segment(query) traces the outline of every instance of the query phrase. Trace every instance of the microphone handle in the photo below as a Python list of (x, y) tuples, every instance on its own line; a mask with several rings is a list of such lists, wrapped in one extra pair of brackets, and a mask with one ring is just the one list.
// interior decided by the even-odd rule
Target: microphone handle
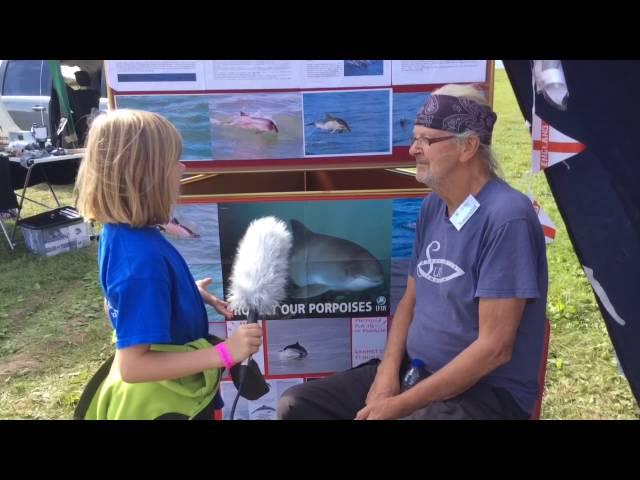
[[(258, 311), (254, 309), (250, 309), (248, 314), (247, 317), (247, 323), (251, 324), (252, 323), (258, 323)], [(246, 366), (251, 358), (253, 357), (251, 355), (250, 357), (244, 360), (241, 364)]]
[(247, 319), (248, 323), (258, 323), (258, 314), (257, 310), (253, 309), (250, 309), (248, 314)]

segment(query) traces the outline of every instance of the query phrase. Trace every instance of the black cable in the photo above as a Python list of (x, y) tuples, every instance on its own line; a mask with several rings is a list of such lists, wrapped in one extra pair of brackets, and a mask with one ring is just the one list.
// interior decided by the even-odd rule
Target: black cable
[(232, 407), (230, 420), (234, 420), (235, 412), (236, 408), (244, 382), (246, 375), (247, 367), (241, 369), (239, 381), (237, 392)]

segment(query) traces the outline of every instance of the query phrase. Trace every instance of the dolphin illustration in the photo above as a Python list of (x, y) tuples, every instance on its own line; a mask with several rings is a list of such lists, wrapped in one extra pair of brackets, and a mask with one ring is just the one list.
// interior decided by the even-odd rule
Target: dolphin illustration
[(241, 111), (239, 116), (232, 119), (232, 120), (225, 122), (213, 122), (215, 123), (227, 126), (233, 126), (252, 131), (256, 133), (271, 133), (275, 134), (279, 133), (278, 127), (274, 120), (270, 118), (257, 116), (253, 116)]
[(296, 344), (291, 344), (286, 346), (281, 350), (279, 352), (280, 358), (284, 360), (295, 359), (300, 359), (308, 355), (308, 351), (298, 342), (294, 343)]
[(310, 298), (318, 296), (329, 291), (362, 291), (380, 285), (384, 282), (384, 276), (381, 264), (369, 251), (357, 244), (348, 240), (332, 236), (314, 233), (298, 220), (291, 219), (293, 244), (289, 270), (289, 276), (298, 288), (291, 293), (292, 298)]
[(260, 407), (251, 411), (251, 418), (255, 420), (269, 420), (274, 419), (276, 410), (272, 407), (262, 404)]
[(312, 125), (319, 129), (324, 130), (330, 131), (332, 133), (338, 133), (351, 132), (351, 129), (347, 122), (341, 118), (335, 117), (329, 113), (325, 113), (325, 119), (321, 121), (317, 121), (306, 124), (307, 125)]
[(184, 238), (198, 238), (201, 236), (194, 232), (186, 226), (181, 224), (175, 217), (171, 217), (173, 218), (166, 224), (158, 226), (161, 231), (165, 232), (170, 235), (177, 237)]
[(254, 409), (251, 413), (266, 412), (274, 412), (275, 410), (273, 407), (262, 404), (259, 408)]

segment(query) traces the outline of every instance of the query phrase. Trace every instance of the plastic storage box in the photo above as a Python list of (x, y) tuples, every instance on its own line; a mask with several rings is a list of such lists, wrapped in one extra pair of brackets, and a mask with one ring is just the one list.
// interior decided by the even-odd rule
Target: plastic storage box
[(90, 246), (90, 235), (89, 226), (80, 215), (75, 208), (66, 206), (20, 220), (19, 224), (22, 228), (26, 245), (29, 250), (39, 255), (52, 256), (68, 251)]

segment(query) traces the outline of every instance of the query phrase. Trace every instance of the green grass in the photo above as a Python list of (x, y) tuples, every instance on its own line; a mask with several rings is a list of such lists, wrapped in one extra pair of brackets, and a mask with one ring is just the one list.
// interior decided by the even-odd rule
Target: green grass
[[(102, 310), (102, 298), (97, 279), (96, 246), (48, 258), (36, 256), (26, 251), (19, 232), (17, 250), (11, 253), (3, 242), (0, 248), (0, 418), (71, 418), (75, 405), (88, 378), (111, 352), (111, 335)], [(507, 181), (526, 194), (530, 190), (558, 227), (556, 241), (547, 247), (550, 279), (548, 311), (552, 332), (542, 417), (549, 419), (640, 419), (640, 412), (626, 381), (618, 372), (612, 346), (592, 292), (568, 239), (565, 228), (543, 175), (530, 176), (530, 138), (504, 71), (496, 71), (495, 106), (499, 116), (494, 135), (494, 144)], [(48, 190), (41, 186), (33, 188), (30, 196), (45, 203), (52, 203)], [(72, 205), (71, 187), (56, 187), (63, 204)], [(43, 210), (27, 202), (25, 212), (26, 216)]]
[[(70, 418), (83, 387), (90, 375), (110, 353), (110, 330), (104, 318), (100, 289), (97, 281), (96, 244), (84, 249), (47, 258), (34, 255), (27, 251), (22, 240), (22, 233), (19, 229), (17, 235), (18, 247), (10, 253), (5, 242), (0, 247), (0, 418)], [(38, 186), (31, 189), (28, 196), (49, 204), (54, 204), (46, 187)], [(71, 204), (71, 187), (55, 187), (63, 204)], [(25, 201), (25, 217), (43, 210)], [(13, 222), (6, 222), (11, 228)]]

